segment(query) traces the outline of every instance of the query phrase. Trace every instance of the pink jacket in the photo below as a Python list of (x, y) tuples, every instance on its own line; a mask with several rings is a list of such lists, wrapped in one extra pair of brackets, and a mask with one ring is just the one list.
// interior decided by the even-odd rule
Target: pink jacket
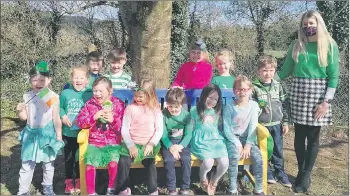
[(181, 86), (185, 89), (201, 89), (203, 88), (210, 83), (212, 77), (212, 73), (213, 69), (211, 64), (210, 64), (205, 61), (202, 61), (198, 63), (192, 62), (187, 62), (183, 64), (180, 68), (172, 85), (170, 86)]
[(80, 112), (77, 117), (77, 124), (80, 128), (85, 129), (90, 129), (89, 134), (89, 143), (96, 146), (101, 147), (108, 145), (119, 144), (121, 143), (121, 130), (122, 120), (124, 112), (125, 107), (123, 102), (119, 99), (111, 96), (111, 100), (113, 104), (113, 119), (114, 119), (112, 123), (108, 123), (107, 129), (105, 132), (102, 128), (102, 124), (98, 121), (95, 121), (93, 117), (100, 110), (102, 110), (102, 106), (97, 102), (95, 98), (93, 98), (86, 102), (86, 103)]

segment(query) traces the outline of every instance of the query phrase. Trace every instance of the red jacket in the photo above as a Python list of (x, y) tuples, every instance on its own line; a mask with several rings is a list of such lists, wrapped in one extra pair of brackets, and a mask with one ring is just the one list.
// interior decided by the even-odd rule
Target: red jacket
[(193, 62), (187, 62), (183, 64), (180, 68), (172, 85), (170, 86), (180, 86), (184, 88), (185, 89), (201, 89), (203, 88), (210, 83), (212, 77), (212, 73), (213, 69), (211, 64), (210, 64), (205, 61), (202, 61), (197, 63)]
[(102, 123), (94, 120), (94, 115), (100, 110), (102, 110), (102, 105), (97, 102), (95, 98), (93, 98), (86, 102), (86, 103), (80, 112), (77, 117), (77, 124), (80, 128), (85, 129), (90, 129), (89, 134), (89, 144), (96, 145), (94, 146), (102, 147), (107, 145), (120, 144), (122, 139), (121, 134), (122, 117), (123, 117), (125, 107), (123, 102), (119, 99), (111, 96), (111, 100), (113, 104), (113, 110), (112, 108), (113, 116), (113, 122), (107, 124), (107, 130), (102, 130)]

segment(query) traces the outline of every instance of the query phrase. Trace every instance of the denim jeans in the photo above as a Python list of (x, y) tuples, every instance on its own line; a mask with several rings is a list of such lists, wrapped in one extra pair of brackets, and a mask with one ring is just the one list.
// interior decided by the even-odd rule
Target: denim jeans
[[(237, 192), (237, 183), (238, 167), (238, 163), (240, 159), (240, 156), (239, 149), (230, 143), (228, 141), (227, 146), (229, 158), (229, 166), (228, 170), (229, 178), (229, 190), (232, 194)], [(257, 145), (256, 146), (255, 144), (251, 146), (250, 157), (252, 161), (252, 168), (254, 172), (255, 184), (255, 186), (254, 191), (258, 193), (262, 192), (263, 190), (262, 177), (263, 164), (262, 160), (262, 156), (260, 152), (260, 150)], [(241, 139), (242, 146), (244, 147), (245, 142), (244, 144)]]
[[(277, 124), (279, 125), (270, 126), (266, 126), (270, 133), (273, 138), (274, 142), (273, 154), (271, 159), (270, 161), (274, 168), (276, 177), (278, 178), (282, 178), (286, 176), (284, 169), (283, 147), (283, 138), (282, 133), (281, 124)], [(272, 174), (272, 170), (269, 164), (268, 168), (268, 172), (271, 174)]]
[[(167, 182), (166, 184), (169, 191), (175, 191), (176, 189), (176, 176), (175, 165), (176, 161), (175, 159), (168, 149), (167, 150), (165, 146), (162, 146), (162, 155), (163, 157), (166, 174)], [(182, 175), (182, 179), (180, 187), (182, 189), (188, 189), (190, 188), (191, 166), (191, 155), (189, 147), (188, 146), (181, 151), (180, 153), (181, 171)], [(178, 144), (182, 141), (179, 139), (170, 139), (173, 144)]]

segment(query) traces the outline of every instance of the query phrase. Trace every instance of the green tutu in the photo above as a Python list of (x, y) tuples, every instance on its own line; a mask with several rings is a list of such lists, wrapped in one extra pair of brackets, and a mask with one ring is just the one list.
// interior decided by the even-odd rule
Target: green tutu
[(86, 152), (84, 155), (84, 161), (86, 165), (91, 165), (95, 167), (106, 167), (111, 161), (115, 161), (118, 162), (120, 157), (120, 155), (119, 150), (120, 152), (121, 146), (119, 145), (108, 145), (104, 147), (98, 147), (89, 144), (87, 148)]
[[(133, 162), (136, 163), (141, 163), (141, 161), (147, 158), (155, 158), (155, 156), (159, 153), (161, 146), (159, 142), (153, 149), (153, 154), (146, 156), (144, 156), (144, 150), (146, 145), (142, 145), (136, 144), (136, 148), (138, 149), (138, 155), (134, 160)], [(130, 156), (129, 151), (127, 147), (124, 142), (122, 142), (120, 151), (120, 155), (125, 156)]]

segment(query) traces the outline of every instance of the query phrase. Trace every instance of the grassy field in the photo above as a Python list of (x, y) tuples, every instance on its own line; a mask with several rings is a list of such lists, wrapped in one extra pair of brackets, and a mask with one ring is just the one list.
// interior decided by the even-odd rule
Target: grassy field
[[(349, 195), (349, 187), (348, 177), (349, 169), (348, 146), (348, 136), (344, 130), (335, 130), (331, 131), (323, 131), (319, 155), (312, 174), (312, 183), (309, 194), (326, 195)], [(7, 115), (2, 115), (1, 122), (1, 195), (13, 195), (17, 193), (18, 189), (18, 173), (21, 166), (20, 161), (20, 151), (21, 147), (17, 139), (20, 129), (24, 124), (13, 117), (13, 112), (8, 112)], [(284, 139), (284, 143), (285, 167), (291, 181), (294, 181), (297, 170), (297, 164), (293, 147), (293, 140), (294, 134), (292, 130)], [(56, 194), (64, 194), (64, 161), (61, 155), (55, 162), (54, 190)], [(147, 194), (146, 186), (141, 182), (145, 182), (146, 175), (143, 170), (134, 170), (131, 175), (135, 186), (133, 189), (133, 194)], [(42, 176), (41, 164), (38, 164), (35, 171), (30, 193), (40, 195)], [(291, 189), (276, 184), (268, 186), (268, 193), (274, 195), (294, 195)], [(105, 194), (107, 183), (107, 178), (106, 171), (102, 171), (97, 174), (98, 184), (97, 192), (100, 194)], [(204, 194), (200, 190), (197, 176), (198, 174), (198, 169), (192, 169), (193, 176), (191, 188), (193, 194)], [(226, 174), (218, 187), (218, 194), (227, 194), (228, 186)], [(166, 194), (166, 190), (164, 187), (164, 172), (161, 168), (159, 171), (159, 189), (161, 194)], [(246, 195), (251, 193), (253, 187), (248, 183), (240, 183), (240, 193)]]

